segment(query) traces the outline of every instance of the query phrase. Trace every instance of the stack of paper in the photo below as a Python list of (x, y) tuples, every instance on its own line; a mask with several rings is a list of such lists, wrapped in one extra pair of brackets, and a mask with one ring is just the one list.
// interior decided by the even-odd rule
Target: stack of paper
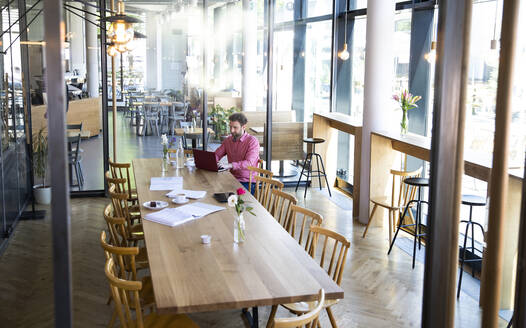
[(167, 208), (162, 210), (158, 212), (151, 213), (146, 215), (145, 218), (147, 220), (170, 226), (176, 226), (182, 224), (191, 220), (197, 219), (217, 211), (224, 210), (224, 207), (217, 206), (199, 202), (194, 203), (186, 205), (176, 208)]
[(176, 189), (172, 191), (165, 195), (171, 198), (175, 197), (178, 194), (185, 194), (186, 197), (192, 199), (198, 199), (202, 198), (206, 195), (206, 191), (187, 190), (185, 189)]
[(182, 189), (183, 183), (183, 178), (181, 177), (152, 177), (151, 180), (150, 190), (167, 190)]

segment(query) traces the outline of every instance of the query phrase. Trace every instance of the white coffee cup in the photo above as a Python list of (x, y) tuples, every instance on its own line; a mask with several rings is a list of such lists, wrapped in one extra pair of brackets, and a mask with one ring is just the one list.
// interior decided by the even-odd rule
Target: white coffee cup
[(201, 237), (201, 242), (204, 244), (209, 244), (211, 240), (211, 236), (210, 235), (206, 235), (207, 234), (199, 236)]
[(195, 166), (195, 163), (194, 158), (189, 158), (187, 159), (186, 160), (186, 165), (189, 166)]
[(170, 164), (172, 167), (176, 167), (177, 165), (177, 161), (176, 160), (172, 160), (171, 159)]
[(186, 195), (183, 193), (179, 194), (176, 194), (174, 198), (175, 202), (178, 203), (183, 203), (187, 201)]

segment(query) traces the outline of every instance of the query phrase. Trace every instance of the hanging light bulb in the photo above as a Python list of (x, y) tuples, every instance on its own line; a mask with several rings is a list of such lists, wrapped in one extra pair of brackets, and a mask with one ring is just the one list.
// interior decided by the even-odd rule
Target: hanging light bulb
[(425, 59), (430, 63), (434, 63), (436, 59), (436, 41), (432, 41), (431, 43), (431, 47), (430, 52), (424, 55), (424, 59)]
[(104, 21), (111, 23), (108, 29), (108, 37), (114, 45), (117, 50), (119, 51), (125, 48), (125, 45), (132, 40), (134, 36), (133, 23), (138, 23), (142, 22), (138, 19), (130, 16), (125, 15), (125, 9), (124, 2), (120, 1), (117, 3), (118, 10), (116, 15), (105, 18)]
[(347, 43), (344, 43), (343, 49), (342, 50), (338, 52), (338, 56), (341, 60), (345, 61), (349, 59), (350, 55), (347, 49)]
[(347, 14), (348, 4), (346, 0), (345, 13), (345, 20), (344, 39), (344, 43), (343, 48), (342, 50), (338, 52), (338, 57), (343, 61), (345, 61), (349, 59), (350, 55), (347, 49), (347, 40), (346, 36), (347, 28)]
[(490, 49), (492, 50), (496, 50), (497, 48), (498, 42), (496, 38), (496, 33), (497, 19), (498, 11), (499, 1), (495, 1), (496, 5), (495, 6), (495, 14), (494, 25), (494, 29), (493, 38), (490, 43)]

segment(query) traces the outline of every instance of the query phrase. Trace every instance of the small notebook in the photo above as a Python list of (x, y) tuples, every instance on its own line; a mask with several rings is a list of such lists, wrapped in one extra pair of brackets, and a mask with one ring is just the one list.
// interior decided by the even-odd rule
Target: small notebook
[(167, 208), (157, 212), (147, 214), (145, 217), (146, 220), (158, 223), (169, 226), (176, 226), (187, 222), (192, 220), (197, 219), (220, 210), (224, 210), (226, 208), (199, 202), (195, 203), (186, 205), (175, 208)]

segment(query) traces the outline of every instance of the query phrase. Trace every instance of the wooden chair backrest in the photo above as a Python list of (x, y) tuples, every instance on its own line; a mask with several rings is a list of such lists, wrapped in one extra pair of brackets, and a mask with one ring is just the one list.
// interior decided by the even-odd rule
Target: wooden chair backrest
[(290, 219), (292, 211), (291, 205), (297, 205), (297, 200), (295, 196), (280, 190), (275, 189), (271, 191), (270, 210), (270, 214), (282, 225), (285, 230), (289, 231), (289, 225), (291, 221)]
[[(306, 252), (309, 252), (312, 245), (312, 237), (311, 226), (321, 226), (323, 219), (321, 215), (317, 213), (297, 205), (291, 205), (291, 213), (289, 227), (288, 231), (293, 238), (297, 239), (298, 243), (303, 246), (302, 244), (305, 240), (304, 248)], [(296, 229), (299, 228), (299, 238), (296, 237)], [(298, 227), (298, 221), (300, 222)]]
[[(128, 200), (128, 193), (121, 193), (117, 192), (116, 187), (113, 183), (109, 188), (108, 192), (112, 201), (114, 215), (121, 218), (125, 218), (127, 227), (132, 227), (132, 222), (131, 217)], [(131, 238), (131, 234), (127, 231), (128, 238)]]
[(297, 317), (285, 318), (278, 318), (274, 319), (273, 328), (281, 328), (302, 327), (304, 326), (313, 328), (317, 327), (319, 314), (323, 308), (325, 299), (325, 294), (323, 289), (320, 289), (318, 296), (317, 305), (314, 309), (302, 315)]
[[(251, 191), (253, 181), (254, 183), (256, 182), (252, 180), (256, 177), (254, 176), (259, 176), (271, 179), (273, 178), (273, 172), (262, 168), (261, 167), (247, 166), (247, 168), (250, 172), (249, 177), (249, 188)], [(258, 164), (259, 166), (259, 161)]]
[(255, 180), (255, 197), (258, 201), (268, 211), (270, 208), (269, 204), (270, 206), (271, 191), (275, 189), (279, 190), (283, 190), (284, 184), (280, 181), (276, 180), (259, 176), (256, 176), (254, 182)]
[[(139, 247), (123, 247), (112, 245), (106, 241), (106, 232), (101, 230), (100, 239), (101, 245), (104, 251), (106, 256), (106, 260), (112, 258), (118, 265), (118, 277), (124, 279), (129, 279), (137, 281), (137, 274), (135, 258), (139, 253)], [(127, 272), (129, 272), (131, 276), (127, 276)]]
[[(310, 255), (315, 259), (319, 256), (321, 256), (320, 261), (320, 265), (335, 282), (340, 286), (341, 282), (346, 261), (346, 257), (351, 243), (342, 235), (328, 229), (323, 228), (319, 226), (311, 226), (312, 240), (312, 246), (310, 250)], [(323, 247), (320, 254), (317, 254), (317, 250), (320, 246), (322, 242), (319, 238), (323, 239)], [(328, 268), (325, 264), (325, 259), (329, 257), (330, 255), (330, 260), (328, 263)]]
[(110, 243), (115, 246), (128, 246), (127, 241), (127, 237), (129, 234), (127, 230), (127, 222), (125, 218), (121, 217), (117, 217), (113, 215), (113, 204), (108, 204), (103, 211), (103, 215), (108, 227), (108, 229), (110, 236)]
[(121, 193), (126, 193), (127, 187), (127, 179), (123, 178), (113, 178), (108, 170), (105, 174), (105, 179), (108, 186), (108, 190), (112, 184), (116, 186), (115, 187), (116, 192)]
[(132, 193), (133, 187), (132, 187), (130, 171), (131, 165), (130, 163), (115, 163), (110, 159), (109, 158), (109, 163), (111, 175), (112, 178), (122, 179), (126, 179), (127, 183), (126, 189), (125, 192), (129, 194), (129, 199), (132, 199)]
[[(399, 207), (403, 206), (410, 200), (414, 199), (416, 193), (417, 187), (409, 185), (403, 183), (403, 180), (407, 178), (420, 177), (422, 170), (422, 166), (418, 169), (413, 171), (400, 171), (392, 169), (391, 168), (390, 172), (393, 178), (392, 183), (391, 206), (395, 207)], [(395, 192), (398, 191), (398, 193)]]
[[(139, 296), (139, 292), (142, 288), (142, 283), (139, 281), (133, 281), (120, 278), (115, 274), (115, 262), (111, 257), (106, 261), (105, 270), (105, 274), (108, 280), (112, 294), (112, 297), (115, 303), (115, 308), (123, 328), (134, 327), (142, 328), (144, 327), (142, 315), (142, 310)], [(132, 313), (132, 309), (135, 309), (136, 320), (133, 319)]]

